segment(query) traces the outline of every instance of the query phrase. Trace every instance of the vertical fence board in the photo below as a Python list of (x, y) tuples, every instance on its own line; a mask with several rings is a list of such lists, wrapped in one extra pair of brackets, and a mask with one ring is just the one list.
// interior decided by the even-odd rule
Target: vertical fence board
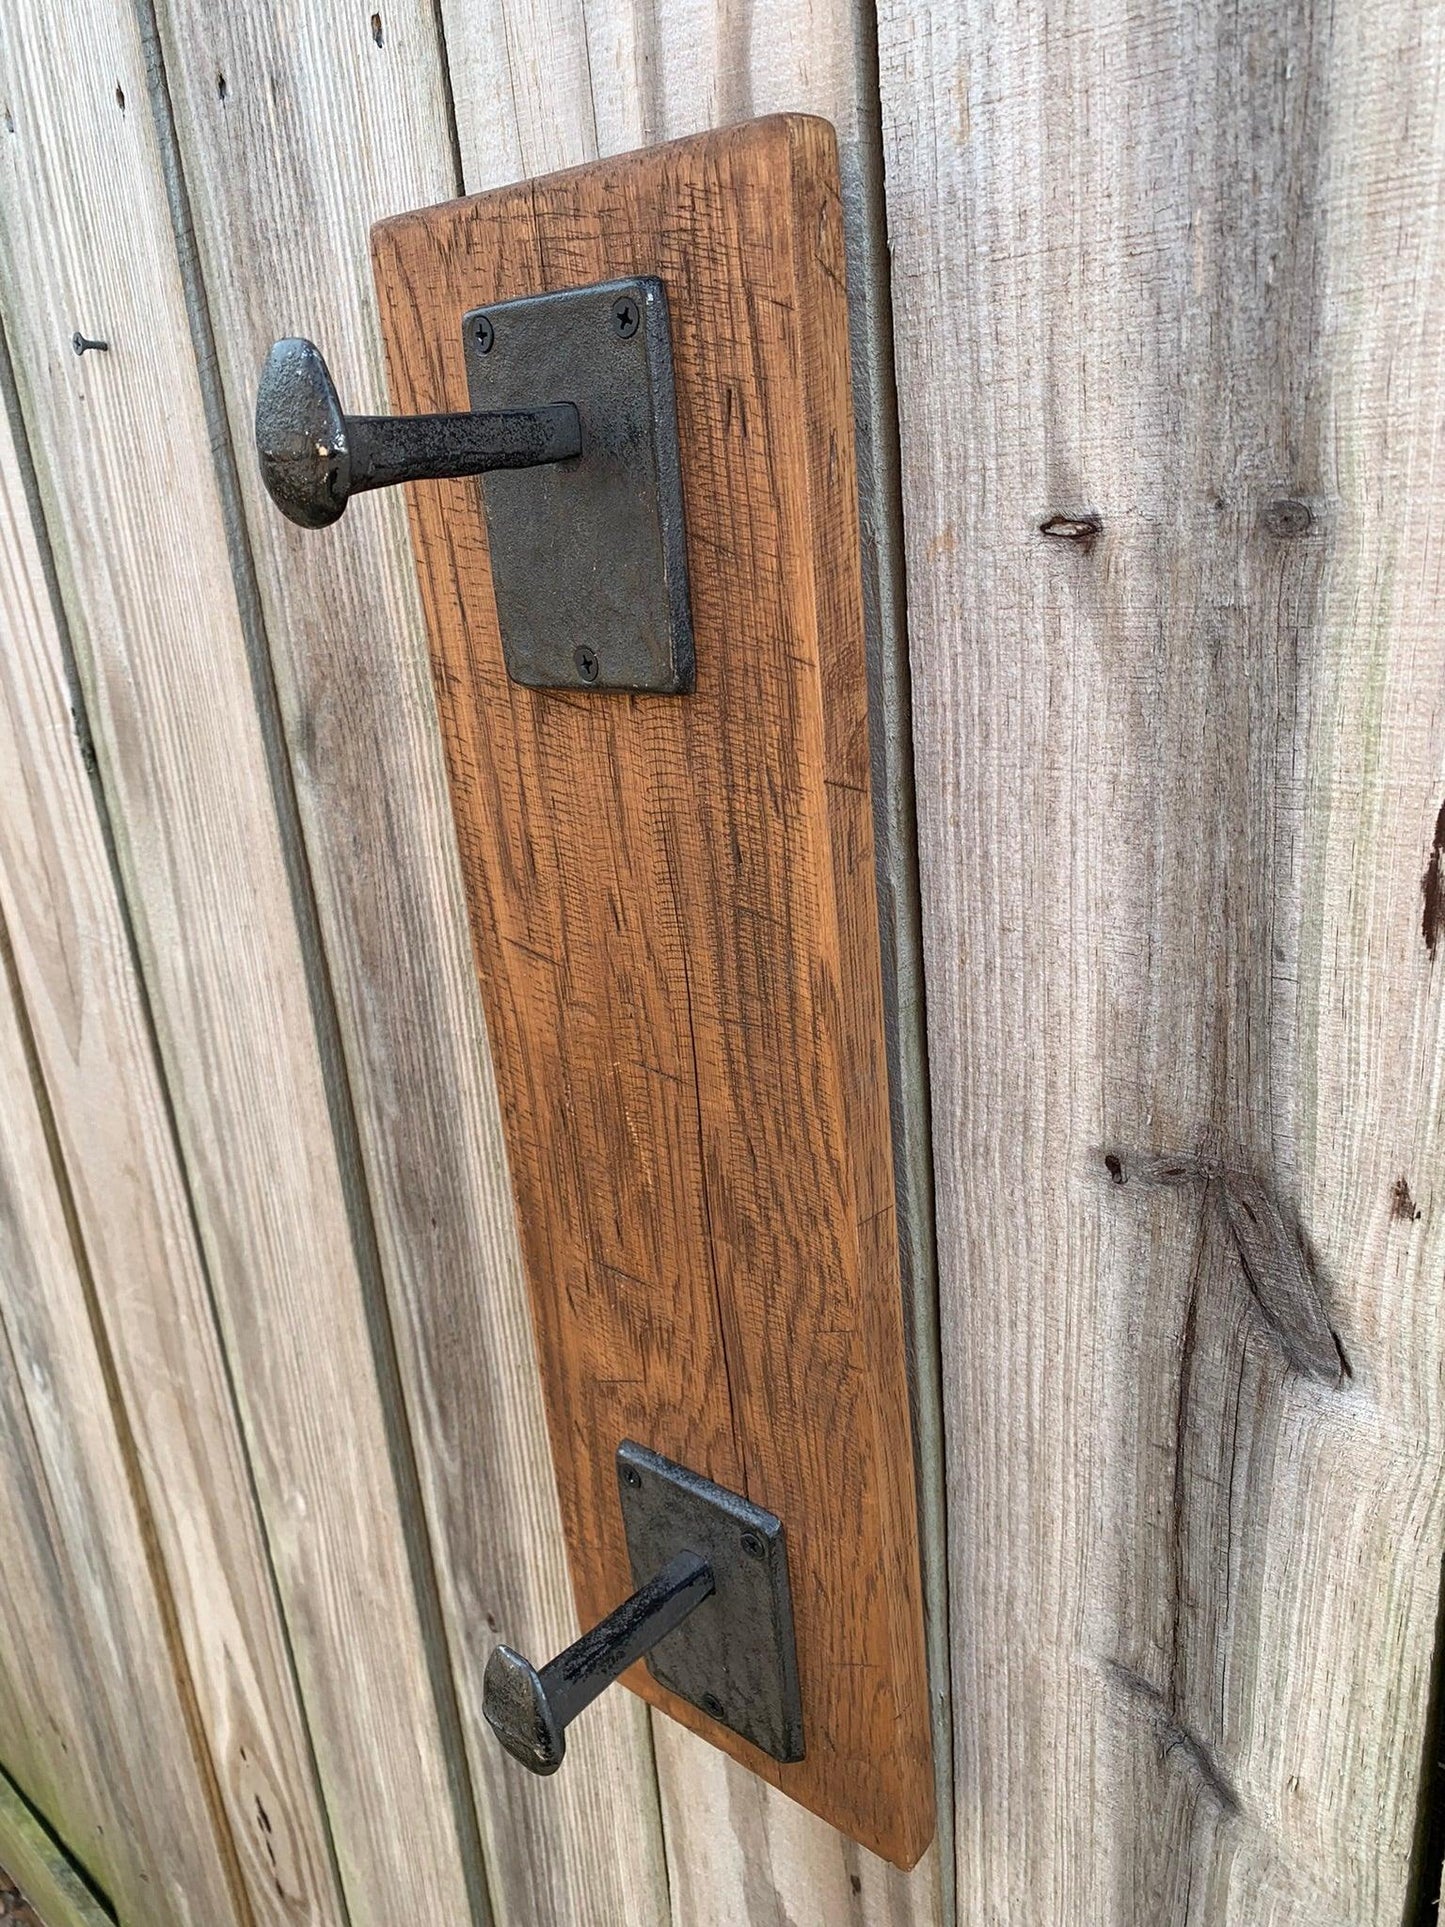
[[(498, 1918), (529, 1927), (587, 1919), (652, 1927), (666, 1916), (666, 1878), (645, 1713), (624, 1694), (609, 1694), (578, 1729), (560, 1779), (541, 1785), (503, 1755), (480, 1717), (482, 1668), (497, 1636), (544, 1655), (576, 1636), (491, 1067), (467, 931), (413, 567), (398, 496), (358, 500), (339, 527), (318, 538), (284, 522), (261, 490), (250, 444), (257, 372), (274, 337), (300, 332), (322, 345), (349, 408), (386, 410), (368, 244), (370, 222), (456, 191), (453, 138), (433, 11), (416, 0), (383, 0), (379, 10), (216, 8), (190, 0), (161, 0), (160, 27), (252, 547), (352, 1090), (487, 1857), (488, 1886)], [(345, 144), (338, 148), (337, 101), (344, 102)]]
[(57, 1800), (53, 1822), (71, 1831), (113, 1889), (126, 1927), (246, 1927), (229, 1875), (230, 1838), (209, 1800), (209, 1780), (192, 1740), (185, 1664), (169, 1644), (166, 1614), (157, 1592), (103, 1361), (96, 1345), (81, 1258), (74, 1246), (0, 926), (0, 1463), (0, 1508), (18, 1543), (3, 1548), (7, 1648), (0, 1657), (24, 1731), (14, 1736), (38, 1777), (32, 1797)]
[[(98, 1879), (119, 1894), (138, 1887), (140, 1841), (119, 1817), (126, 1810), (125, 1774), (107, 1754), (100, 1692), (84, 1642), (84, 1616), (78, 1614), (68, 1565), (55, 1542), (53, 1512), (46, 1504), (41, 1470), (8, 1331), (0, 1330), (0, 1539), (4, 1547), (3, 1583), (0, 1587), (0, 1767), (61, 1830)], [(16, 1117), (4, 1139), (15, 1139), (35, 1101), (28, 1075), (23, 1086), (3, 1090), (7, 1115)], [(7, 1024), (13, 1023), (6, 983)]]
[(10, 423), (0, 410), (0, 765), (7, 776), (0, 820), (0, 902), (94, 1289), (193, 1681), (211, 1760), (257, 1921), (335, 1923), (341, 1918), (323, 1819), (272, 1582), (148, 1025), (66, 679), (63, 647)]
[[(425, 1636), (425, 1574), (406, 1521), (386, 1404), (386, 1333), (371, 1302), (365, 1208), (333, 1135), (344, 1099), (322, 1056), (325, 986), (303, 947), (305, 876), (284, 847), (265, 725), (237, 603), (165, 179), (165, 117), (153, 118), (141, 24), (123, 0), (92, 0), (59, 13), (34, 5), (10, 10), (1, 29), (0, 273), (17, 377), (203, 1243), (223, 1327), (352, 1921), (468, 1920), (467, 1810), (435, 1695), (447, 1685)], [(75, 328), (109, 340), (109, 351), (76, 358), (69, 343)]]
[(1440, 14), (1420, 4), (1128, 7), (1119, 0), (1061, 0), (1038, 11), (883, 0), (880, 42), (902, 429), (948, 1420), (960, 1917), (1002, 1923), (1399, 1923), (1410, 1870), (1441, 1556), (1445, 1219), (1441, 1194), (1445, 715), (1438, 619), (1445, 473), (1445, 132)]

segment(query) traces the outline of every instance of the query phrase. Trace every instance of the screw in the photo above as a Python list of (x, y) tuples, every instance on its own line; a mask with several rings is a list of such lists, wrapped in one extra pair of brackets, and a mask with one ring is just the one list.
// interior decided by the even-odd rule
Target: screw
[(632, 1488), (639, 1488), (642, 1483), (641, 1473), (634, 1467), (625, 1465), (622, 1476), (625, 1484)]
[(474, 339), (478, 352), (485, 354), (491, 351), (495, 338), (494, 325), (487, 316), (483, 315), (477, 318), (474, 328)]
[(593, 683), (598, 680), (599, 664), (597, 655), (590, 647), (579, 646), (573, 650), (573, 660), (580, 676), (584, 682)]
[(764, 1559), (766, 1548), (764, 1542), (760, 1534), (752, 1530), (746, 1530), (742, 1533), (740, 1542), (744, 1554), (756, 1560)]
[(108, 352), (110, 344), (106, 340), (89, 338), (78, 331), (72, 336), (72, 347), (77, 356), (81, 356), (89, 350), (104, 351)]
[(715, 1694), (708, 1692), (701, 1696), (700, 1704), (705, 1711), (715, 1719), (722, 1720), (724, 1713), (724, 1708), (722, 1702)]
[(613, 314), (615, 331), (621, 338), (629, 338), (637, 333), (640, 322), (640, 310), (637, 302), (632, 296), (620, 296), (614, 301), (612, 310)]

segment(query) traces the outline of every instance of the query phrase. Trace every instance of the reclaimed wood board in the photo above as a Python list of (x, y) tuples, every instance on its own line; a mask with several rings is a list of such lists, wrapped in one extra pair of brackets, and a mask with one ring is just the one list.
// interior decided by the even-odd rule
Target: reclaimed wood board
[(517, 689), (502, 668), (478, 488), (453, 482), (412, 491), (413, 528), (476, 952), (497, 1066), (579, 1612), (595, 1620), (631, 1588), (612, 1467), (616, 1443), (633, 1436), (778, 1512), (789, 1533), (809, 1757), (781, 1767), (635, 1673), (637, 1689), (887, 1858), (912, 1865), (933, 1831), (916, 1526), (883, 1045), (845, 281), (834, 137), (824, 122), (781, 116), (379, 224), (373, 240), (393, 391), (405, 412), (467, 406), (459, 318), (477, 304), (639, 272), (662, 276), (671, 302), (699, 675), (693, 698), (588, 697)]
[[(713, 1920), (769, 1927), (780, 1916), (805, 1926), (838, 1918), (832, 1896), (846, 1887), (855, 1927), (951, 1919), (951, 1742), (936, 1282), (933, 1265), (932, 1168), (923, 1032), (909, 680), (903, 594), (887, 234), (883, 205), (873, 0), (761, 0), (744, 10), (684, 0), (660, 0), (641, 10), (629, 0), (439, 0), (465, 192), (475, 192), (778, 111), (815, 113), (832, 122), (837, 134), (846, 251), (867, 647), (870, 667), (874, 821), (895, 1148), (895, 1177), (919, 1487), (938, 1833), (922, 1862), (906, 1876), (864, 1853), (671, 1722), (656, 1716), (655, 1733), (675, 1922), (694, 1927), (703, 1895)], [(577, 1744), (596, 1747), (595, 1726)]]

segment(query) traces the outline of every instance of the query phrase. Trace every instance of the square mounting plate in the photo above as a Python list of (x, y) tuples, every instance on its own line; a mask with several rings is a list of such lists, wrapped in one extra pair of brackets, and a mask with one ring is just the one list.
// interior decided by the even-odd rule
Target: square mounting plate
[(805, 1755), (785, 1536), (778, 1517), (636, 1443), (624, 1441), (616, 1452), (619, 1489), (634, 1586), (641, 1586), (678, 1552), (691, 1549), (712, 1565), (716, 1590), (653, 1649), (646, 1662), (657, 1681), (776, 1759), (795, 1762)]
[(477, 411), (557, 401), (573, 402), (581, 418), (583, 449), (580, 456), (557, 464), (488, 473), (482, 480), (493, 583), (506, 667), (512, 680), (530, 687), (688, 694), (694, 686), (694, 653), (686, 574), (683, 509), (670, 329), (665, 293), (659, 278), (641, 276), (500, 303), (466, 313), (462, 325), (471, 407)]

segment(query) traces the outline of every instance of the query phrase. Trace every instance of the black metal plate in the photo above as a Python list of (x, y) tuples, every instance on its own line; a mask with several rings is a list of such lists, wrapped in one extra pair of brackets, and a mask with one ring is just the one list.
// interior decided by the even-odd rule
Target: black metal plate
[(692, 1550), (707, 1558), (713, 1570), (716, 1591), (655, 1647), (647, 1662), (656, 1680), (778, 1760), (797, 1761), (805, 1754), (785, 1537), (779, 1518), (679, 1465), (628, 1440), (616, 1453), (620, 1496), (634, 1583), (638, 1587), (679, 1551)]
[(482, 480), (493, 581), (506, 665), (511, 679), (531, 687), (688, 693), (694, 687), (694, 655), (686, 576), (683, 512), (669, 318), (662, 282), (653, 277), (638, 277), (496, 304), (463, 317), (463, 334), (471, 407), (482, 410), (566, 400), (578, 407), (583, 433), (583, 454), (556, 465), (489, 473)]

